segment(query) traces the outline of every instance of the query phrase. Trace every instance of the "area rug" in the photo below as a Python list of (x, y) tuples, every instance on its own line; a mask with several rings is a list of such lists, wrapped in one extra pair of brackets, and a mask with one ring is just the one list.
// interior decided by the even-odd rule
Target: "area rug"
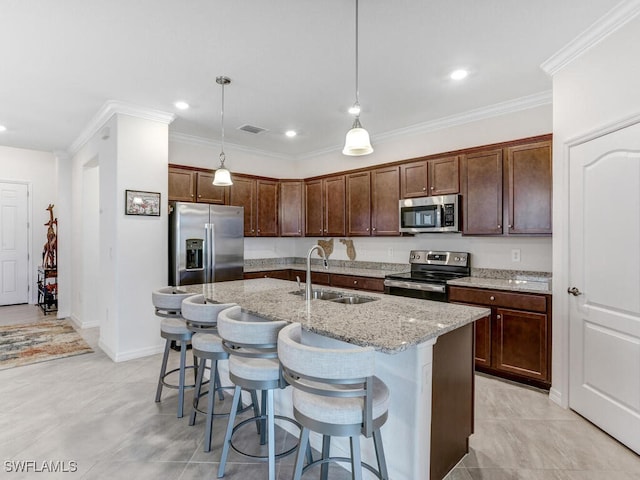
[(68, 320), (62, 319), (25, 324), (5, 326), (0, 327), (0, 370), (41, 362), (94, 352), (85, 341), (76, 331)]

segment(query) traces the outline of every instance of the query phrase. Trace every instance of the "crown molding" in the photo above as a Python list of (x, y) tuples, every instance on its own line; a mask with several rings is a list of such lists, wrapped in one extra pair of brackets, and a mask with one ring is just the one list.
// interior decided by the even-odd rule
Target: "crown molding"
[(70, 155), (73, 156), (96, 134), (113, 115), (122, 114), (136, 117), (148, 120), (169, 124), (176, 118), (175, 114), (161, 111), (119, 101), (111, 100), (105, 102), (98, 112), (90, 121), (86, 127), (71, 145), (68, 150)]
[(548, 75), (553, 76), (563, 68), (571, 63), (590, 49), (634, 18), (640, 13), (640, 0), (624, 0), (612, 9), (569, 43), (540, 65), (541, 67)]
[[(376, 143), (382, 143), (394, 139), (409, 135), (428, 133), (490, 118), (551, 104), (552, 100), (552, 91), (548, 90), (534, 94), (472, 110), (462, 113), (422, 123), (372, 136)], [(309, 159), (341, 150), (343, 146), (333, 146), (324, 149), (318, 150), (299, 156), (298, 159)]]
[[(177, 132), (169, 132), (169, 141), (191, 145), (200, 146), (217, 149), (221, 147), (221, 142), (193, 135)], [(225, 146), (235, 150), (253, 154), (258, 156), (274, 158), (282, 160), (295, 160), (297, 157), (285, 154), (276, 154), (276, 153), (237, 144), (225, 142)]]

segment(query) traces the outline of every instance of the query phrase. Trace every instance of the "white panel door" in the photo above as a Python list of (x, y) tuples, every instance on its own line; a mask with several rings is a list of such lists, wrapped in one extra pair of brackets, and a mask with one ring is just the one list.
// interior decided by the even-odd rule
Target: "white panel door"
[(569, 403), (570, 407), (640, 454), (640, 124), (636, 124), (570, 148), (570, 206), (569, 210), (570, 266), (569, 276), (571, 288), (575, 288), (570, 305), (570, 380)]
[(28, 303), (28, 232), (27, 185), (15, 183), (0, 183), (0, 305)]

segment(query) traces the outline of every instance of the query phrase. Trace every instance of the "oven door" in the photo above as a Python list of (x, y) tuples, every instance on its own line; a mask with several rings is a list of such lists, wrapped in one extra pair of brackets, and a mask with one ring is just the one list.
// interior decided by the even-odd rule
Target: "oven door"
[(447, 293), (446, 284), (437, 284), (400, 280), (389, 278), (384, 279), (385, 294), (436, 301), (447, 302)]

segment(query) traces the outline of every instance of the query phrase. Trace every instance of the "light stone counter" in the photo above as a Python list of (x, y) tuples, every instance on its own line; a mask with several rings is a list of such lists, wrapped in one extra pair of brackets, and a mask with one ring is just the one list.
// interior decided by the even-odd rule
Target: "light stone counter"
[(297, 290), (296, 282), (265, 278), (179, 287), (187, 292), (203, 293), (207, 299), (223, 303), (238, 303), (245, 311), (270, 319), (301, 323), (306, 330), (325, 336), (360, 346), (373, 346), (376, 350), (386, 353), (397, 353), (465, 325), (490, 314), (490, 309), (422, 300), (360, 291), (354, 291), (331, 287), (320, 287), (325, 290), (344, 292), (379, 299), (368, 303), (350, 305), (323, 300), (305, 301), (302, 296), (289, 293)]
[(477, 288), (483, 288), (503, 290), (526, 293), (552, 294), (551, 279), (505, 279), (477, 277), (465, 277), (460, 279), (450, 280), (446, 284), (453, 286), (457, 286)]

